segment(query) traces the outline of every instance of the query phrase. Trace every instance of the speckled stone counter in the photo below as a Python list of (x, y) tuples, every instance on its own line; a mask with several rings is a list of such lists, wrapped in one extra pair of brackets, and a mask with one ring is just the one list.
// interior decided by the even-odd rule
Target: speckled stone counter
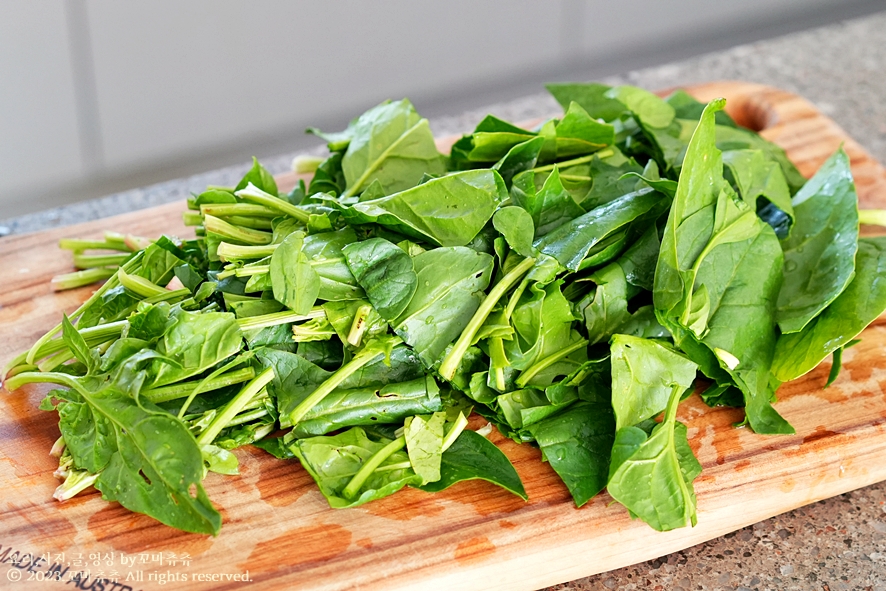
[[(729, 591), (846, 590), (886, 591), (886, 483), (881, 483), (792, 511), (683, 551), (623, 569), (554, 586), (551, 590), (639, 590), (670, 591), (717, 590)], [(739, 47), (659, 67), (632, 72), (607, 79), (608, 84), (629, 83), (653, 89), (692, 84), (721, 79), (739, 79), (771, 85), (802, 95), (833, 119), (883, 163), (886, 156), (886, 12), (874, 16)], [(191, 191), (200, 191), (208, 184), (233, 185), (249, 166), (245, 164), (121, 193), (100, 199), (0, 222), (0, 233), (28, 232), (85, 221), (186, 198)], [(512, 121), (556, 114), (559, 107), (545, 94), (541, 93), (431, 122), (436, 134), (445, 135), (469, 130), (489, 111)], [(288, 169), (293, 153), (262, 161), (274, 173)]]

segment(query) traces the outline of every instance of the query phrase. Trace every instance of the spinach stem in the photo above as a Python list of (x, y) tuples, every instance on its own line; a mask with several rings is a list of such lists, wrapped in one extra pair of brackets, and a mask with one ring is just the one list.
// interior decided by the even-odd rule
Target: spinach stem
[(119, 266), (131, 256), (131, 253), (97, 254), (83, 254), (77, 251), (73, 257), (74, 266), (79, 269), (89, 269), (97, 267)]
[(886, 209), (866, 209), (858, 211), (859, 223), (862, 224), (886, 226)]
[(270, 209), (287, 215), (305, 224), (309, 221), (310, 215), (309, 213), (283, 200), (263, 191), (251, 183), (245, 188), (234, 194), (241, 199), (250, 203), (264, 206)]
[(326, 314), (321, 307), (317, 306), (310, 310), (307, 314), (298, 314), (289, 310), (256, 316), (236, 319), (238, 324), (242, 330), (262, 328), (322, 317)]
[(504, 372), (504, 368), (510, 366), (510, 364), (505, 352), (503, 344), (503, 340), (500, 336), (489, 339), (489, 353), (496, 389), (500, 392), (504, 392), (506, 387)]
[(225, 262), (230, 262), (251, 259), (258, 259), (271, 256), (279, 245), (273, 244), (258, 246), (249, 246), (237, 245), (225, 242), (221, 242), (218, 246), (217, 253), (220, 259)]
[(355, 497), (365, 482), (374, 471), (386, 460), (392, 455), (406, 446), (406, 440), (405, 436), (401, 436), (392, 441), (376, 452), (367, 460), (363, 463), (361, 467), (342, 491), (342, 495), (347, 499), (351, 499)]
[(324, 382), (301, 402), (296, 407), (290, 414), (290, 423), (294, 426), (315, 406), (338, 387), (343, 381), (366, 365), (384, 355), (386, 351), (375, 349), (362, 349), (350, 361), (337, 370)]
[(201, 386), (202, 392), (212, 391), (249, 380), (255, 377), (255, 371), (250, 367), (242, 369), (223, 374), (205, 381), (188, 381), (146, 390), (140, 393), (140, 396), (155, 404), (185, 397)]
[(124, 243), (116, 240), (104, 240), (100, 241), (96, 240), (72, 239), (59, 239), (59, 248), (76, 252), (80, 252), (86, 250), (113, 250), (127, 252), (131, 252)]
[[(73, 321), (83, 313), (90, 306), (104, 295), (108, 290), (119, 285), (116, 274), (101, 286), (80, 306), (68, 317)], [(25, 361), (29, 364), (34, 364), (37, 354), (45, 344), (53, 338), (62, 328), (61, 322), (37, 340), (28, 352)], [(139, 266), (144, 255), (143, 251), (137, 253), (119, 268), (125, 272), (130, 272), (135, 270)]]
[(528, 272), (536, 262), (536, 258), (526, 258), (504, 276), (489, 293), (479, 307), (463, 332), (450, 351), (443, 360), (438, 371), (445, 380), (452, 380), (464, 356), (471, 344), (476, 334), (499, 300), (506, 294), (508, 290)]
[(604, 158), (612, 154), (612, 150), (603, 150), (589, 155), (584, 156), (569, 160), (538, 167), (532, 169), (533, 172), (544, 172), (551, 171), (556, 167), (560, 170), (568, 167), (586, 163), (591, 161), (594, 157)]
[(442, 444), (442, 452), (444, 452), (451, 447), (464, 429), (468, 426), (468, 421), (463, 412), (459, 412), (458, 417), (444, 437)]
[(274, 377), (274, 371), (272, 367), (268, 367), (249, 382), (234, 398), (229, 401), (206, 428), (202, 431), (197, 439), (199, 445), (211, 444), (218, 435), (252, 398), (259, 394)]
[(118, 270), (117, 276), (121, 284), (125, 289), (143, 298), (146, 298), (163, 295), (169, 291), (142, 277), (135, 275), (129, 275), (122, 268)]
[(91, 268), (75, 272), (58, 275), (53, 277), (51, 281), (51, 288), (55, 291), (61, 291), (81, 287), (105, 279), (112, 277), (116, 274), (117, 269), (110, 267), (102, 268)]
[(355, 347), (359, 347), (367, 327), (367, 320), (372, 308), (368, 303), (360, 306), (357, 310), (349, 332), (347, 336), (347, 342)]
[(250, 203), (226, 203), (222, 204), (204, 204), (200, 205), (200, 212), (204, 215), (211, 215), (219, 217), (234, 216), (243, 216), (273, 218), (280, 216), (279, 212), (264, 206)]
[(203, 220), (203, 225), (207, 232), (215, 233), (223, 238), (243, 243), (249, 245), (265, 245), (271, 243), (273, 237), (271, 233), (259, 230), (255, 230), (236, 226), (214, 216), (206, 215)]

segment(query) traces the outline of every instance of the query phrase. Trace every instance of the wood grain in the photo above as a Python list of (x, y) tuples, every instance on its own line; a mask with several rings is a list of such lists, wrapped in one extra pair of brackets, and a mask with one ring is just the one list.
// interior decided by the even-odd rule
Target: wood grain
[[(661, 534), (634, 520), (605, 493), (576, 511), (564, 486), (532, 446), (519, 446), (495, 433), (491, 437), (513, 460), (531, 498), (527, 503), (485, 482), (466, 482), (434, 495), (410, 489), (354, 510), (332, 511), (298, 463), (278, 461), (253, 448), (238, 450), (242, 473), (238, 478), (209, 474), (206, 490), (225, 517), (221, 535), (216, 538), (181, 533), (101, 500), (97, 493), (85, 494), (61, 505), (53, 501), (55, 460), (46, 454), (58, 434), (55, 417), (36, 409), (47, 388), (34, 386), (0, 394), (0, 479), (5, 484), (0, 506), (0, 557), (8, 547), (25, 554), (66, 553), (66, 561), (94, 552), (188, 554), (189, 564), (138, 563), (133, 566), (89, 566), (94, 577), (116, 576), (134, 589), (235, 589), (244, 584), (236, 581), (193, 581), (197, 574), (248, 575), (253, 589), (533, 589), (648, 560), (704, 541), (797, 507), (886, 479), (886, 326), (877, 323), (865, 331), (862, 342), (844, 353), (844, 373), (825, 391), (829, 363), (780, 389), (777, 409), (798, 429), (795, 436), (764, 437), (730, 425), (742, 418), (741, 410), (706, 408), (695, 395), (680, 406), (679, 419), (688, 425), (691, 444), (705, 470), (696, 482), (699, 526)], [(4, 270), (0, 296), (0, 363), (22, 350), (88, 296), (89, 288), (54, 294), (49, 287), (50, 276), (70, 270), (70, 256), (56, 249), (58, 237), (98, 236), (104, 228), (150, 236), (163, 232), (187, 235), (180, 219), (183, 204), (174, 204), (67, 228), (0, 239), (0, 269)], [(810, 175), (842, 142), (850, 156), (862, 207), (886, 207), (886, 171), (840, 129), (804, 99), (776, 89), (739, 82), (719, 82), (688, 89), (702, 100), (725, 95), (732, 116), (782, 146), (804, 174)], [(284, 174), (279, 184), (289, 188), (296, 177)], [(124, 581), (128, 573), (140, 573), (142, 581)], [(156, 578), (165, 572), (172, 581), (162, 585)], [(0, 589), (8, 584), (0, 572)]]

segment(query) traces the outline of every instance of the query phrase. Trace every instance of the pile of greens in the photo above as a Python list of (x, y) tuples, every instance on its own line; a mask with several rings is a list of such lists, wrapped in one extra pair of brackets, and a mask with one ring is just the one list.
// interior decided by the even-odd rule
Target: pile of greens
[(707, 404), (745, 408), (745, 425), (761, 435), (794, 432), (772, 405), (778, 385), (806, 373), (832, 353), (835, 379), (841, 351), (886, 308), (886, 239), (860, 238), (857, 199), (846, 153), (839, 149), (808, 183), (776, 146), (731, 121), (720, 98), (705, 106), (680, 90), (665, 99), (635, 87), (567, 83), (548, 87), (566, 111), (531, 131), (489, 115), (441, 156), (427, 123), (407, 100), (384, 103), (359, 116), (341, 133), (312, 132), (326, 140), (331, 156), (312, 164), (313, 179), (284, 194), (257, 161), (236, 187), (212, 187), (189, 199), (185, 221), (196, 227), (196, 240), (146, 239), (109, 234), (104, 241), (64, 241), (82, 270), (57, 279), (60, 289), (108, 279), (83, 305), (10, 363), (5, 376), (8, 390), (33, 382), (59, 383), (40, 406), (59, 413), (59, 500), (93, 486), (107, 499), (182, 530), (217, 534), (222, 521), (202, 487), (207, 471), (236, 475), (238, 458), (229, 450), (249, 444), (302, 464), (333, 508), (351, 507), (392, 494), (406, 485), (435, 492), (462, 480), (482, 478), (526, 499), (521, 480), (504, 454), (479, 431), (465, 429), (472, 410), (517, 442), (536, 444), (580, 506), (603, 490), (657, 531), (695, 524), (694, 480), (701, 470), (677, 416), (678, 404), (696, 388)]

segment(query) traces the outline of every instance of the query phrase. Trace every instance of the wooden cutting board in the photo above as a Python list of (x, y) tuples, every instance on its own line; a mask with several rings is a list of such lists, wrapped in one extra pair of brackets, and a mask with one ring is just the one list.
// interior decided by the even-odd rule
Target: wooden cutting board
[[(695, 483), (698, 499), (698, 526), (665, 533), (655, 532), (602, 494), (577, 511), (566, 489), (533, 447), (491, 436), (514, 462), (530, 497), (529, 503), (485, 482), (461, 483), (442, 493), (430, 494), (410, 489), (354, 510), (331, 510), (305, 471), (294, 461), (279, 461), (254, 448), (239, 449), (241, 476), (208, 475), (207, 492), (223, 515), (224, 525), (218, 538), (182, 533), (104, 501), (94, 491), (63, 504), (53, 501), (55, 459), (47, 454), (58, 433), (56, 416), (36, 409), (47, 388), (33, 385), (0, 397), (0, 589), (61, 589), (75, 572), (90, 569), (90, 581), (115, 576), (123, 589), (235, 589), (251, 581), (249, 589), (534, 589), (647, 560), (708, 540), (791, 509), (886, 479), (886, 324), (878, 322), (863, 333), (861, 343), (845, 352), (843, 374), (829, 389), (823, 389), (830, 363), (779, 389), (778, 410), (797, 428), (796, 436), (762, 436), (730, 426), (742, 418), (741, 410), (708, 408), (694, 395), (680, 406), (678, 418), (688, 425), (691, 444), (705, 470)], [(88, 296), (89, 288), (53, 294), (48, 284), (53, 275), (71, 270), (70, 256), (55, 247), (59, 237), (98, 236), (103, 228), (155, 237), (162, 232), (188, 235), (179, 218), (184, 205), (178, 203), (71, 227), (0, 239), (0, 363), (26, 348)], [(804, 99), (775, 89), (741, 82), (718, 82), (689, 89), (701, 101), (725, 95), (732, 117), (782, 146), (807, 177), (842, 143), (850, 155), (862, 207), (886, 207), (886, 171), (840, 129)], [(54, 561), (69, 569), (61, 582), (37, 582)], [(31, 571), (10, 567), (12, 559), (30, 554)], [(291, 186), (296, 176), (283, 175), (280, 186)]]

